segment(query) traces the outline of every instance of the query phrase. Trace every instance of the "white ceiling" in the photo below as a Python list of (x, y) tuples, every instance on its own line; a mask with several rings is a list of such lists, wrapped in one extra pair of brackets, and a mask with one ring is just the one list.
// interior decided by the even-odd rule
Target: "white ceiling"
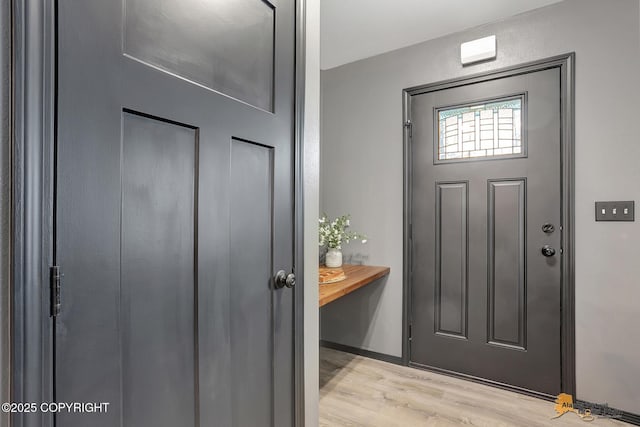
[(327, 69), (372, 56), (505, 18), (554, 3), (562, 0), (321, 0), (321, 69)]

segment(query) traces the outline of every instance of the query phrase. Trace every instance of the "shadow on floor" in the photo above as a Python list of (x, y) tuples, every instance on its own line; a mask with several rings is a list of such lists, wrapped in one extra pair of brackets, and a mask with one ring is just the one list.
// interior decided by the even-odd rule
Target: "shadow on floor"
[[(353, 369), (349, 366), (353, 364), (353, 360), (358, 356), (353, 354), (340, 352), (330, 349), (324, 347), (320, 347), (320, 352), (319, 383), (320, 389), (327, 392), (333, 389), (332, 384), (338, 383), (340, 379)], [(332, 354), (332, 357), (324, 357), (328, 354)]]

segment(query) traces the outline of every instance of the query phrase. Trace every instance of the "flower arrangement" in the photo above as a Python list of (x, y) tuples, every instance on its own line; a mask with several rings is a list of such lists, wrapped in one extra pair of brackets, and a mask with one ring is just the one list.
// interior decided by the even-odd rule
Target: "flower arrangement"
[(319, 246), (325, 246), (329, 249), (341, 249), (342, 244), (352, 241), (359, 240), (363, 243), (367, 242), (366, 236), (356, 232), (347, 231), (347, 229), (350, 225), (350, 215), (342, 215), (333, 220), (329, 219), (325, 213), (319, 220)]

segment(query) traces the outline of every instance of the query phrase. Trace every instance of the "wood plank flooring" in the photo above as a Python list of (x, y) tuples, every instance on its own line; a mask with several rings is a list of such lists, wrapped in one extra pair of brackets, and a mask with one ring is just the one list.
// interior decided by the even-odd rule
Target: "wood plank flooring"
[(557, 419), (550, 419), (555, 415), (554, 406), (551, 402), (476, 383), (417, 369), (387, 363), (326, 348), (320, 348), (320, 426), (412, 427), (427, 426), (451, 426), (466, 425), (491, 427), (508, 426), (629, 426), (625, 423), (609, 419), (597, 419), (591, 422), (582, 421), (576, 414), (568, 413)]

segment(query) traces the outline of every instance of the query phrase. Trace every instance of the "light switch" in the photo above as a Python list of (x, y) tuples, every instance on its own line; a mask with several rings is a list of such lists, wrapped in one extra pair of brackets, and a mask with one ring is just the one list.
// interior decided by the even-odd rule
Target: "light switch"
[(596, 221), (634, 221), (634, 201), (604, 201), (600, 202), (595, 202), (595, 211)]

